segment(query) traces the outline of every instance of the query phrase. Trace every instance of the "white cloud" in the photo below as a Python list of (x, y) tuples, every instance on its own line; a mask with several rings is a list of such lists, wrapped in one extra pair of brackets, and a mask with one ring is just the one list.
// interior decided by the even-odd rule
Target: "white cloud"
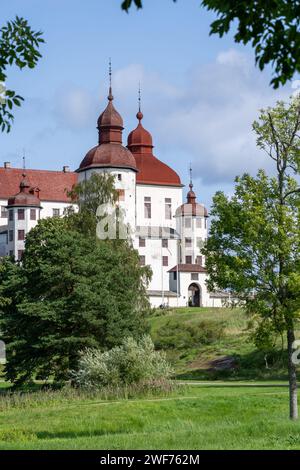
[[(133, 64), (113, 72), (113, 91), (116, 107), (123, 117), (126, 130), (123, 135), (126, 142), (126, 134), (136, 125), (137, 95), (139, 81), (142, 88), (142, 110), (144, 114), (144, 125), (153, 135), (154, 143), (158, 148), (158, 156), (180, 170), (185, 171), (190, 161), (193, 163), (194, 177), (200, 179), (202, 185), (210, 185), (231, 183), (236, 175), (245, 172), (255, 173), (258, 168), (272, 166), (265, 155), (256, 148), (255, 136), (252, 130), (252, 123), (258, 116), (260, 109), (267, 106), (273, 106), (278, 99), (287, 99), (293, 90), (289, 87), (274, 91), (269, 84), (269, 77), (254, 68), (251, 58), (235, 49), (229, 49), (218, 54), (214, 62), (194, 67), (187, 72), (185, 84), (175, 84), (171, 77), (167, 80), (152, 70), (147, 70), (142, 64)], [(107, 91), (105, 86), (101, 86), (101, 101), (82, 87), (66, 86), (56, 93), (55, 112), (63, 126), (68, 127), (75, 132), (79, 129), (90, 129), (99, 113), (105, 107)]]
[[(128, 129), (128, 120), (132, 125), (136, 108), (138, 83), (142, 83), (142, 108), (144, 115), (144, 124), (153, 135), (154, 143), (168, 154), (157, 156), (174, 163), (175, 167), (184, 168), (192, 160), (195, 177), (201, 179), (202, 184), (230, 183), (236, 175), (246, 171), (254, 174), (259, 167), (268, 167), (271, 163), (256, 147), (255, 136), (252, 130), (252, 123), (258, 116), (260, 109), (267, 106), (273, 106), (278, 99), (287, 99), (291, 93), (290, 89), (273, 90), (269, 84), (269, 78), (253, 67), (251, 58), (235, 49), (229, 49), (218, 54), (214, 62), (196, 67), (188, 71), (185, 85), (174, 85), (171, 78), (167, 81), (152, 71), (147, 71), (141, 64), (132, 64), (125, 68), (116, 71), (113, 76), (113, 83), (118, 109), (122, 112), (126, 128)], [(182, 165), (182, 155), (187, 161)], [(176, 162), (177, 154), (180, 161)]]
[(89, 127), (95, 114), (96, 101), (92, 94), (82, 87), (70, 86), (65, 86), (56, 92), (54, 107), (54, 112), (59, 121), (59, 123), (65, 126), (76, 130)]

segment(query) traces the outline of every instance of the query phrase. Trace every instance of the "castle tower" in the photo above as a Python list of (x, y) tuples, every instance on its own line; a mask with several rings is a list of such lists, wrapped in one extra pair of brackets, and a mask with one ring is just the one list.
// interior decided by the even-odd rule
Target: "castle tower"
[(183, 204), (177, 209), (175, 214), (176, 220), (176, 228), (181, 237), (181, 247), (179, 255), (180, 263), (187, 264), (198, 264), (201, 266), (205, 266), (205, 261), (201, 253), (201, 249), (207, 237), (207, 221), (208, 215), (207, 210), (204, 205), (196, 202), (196, 195), (193, 189), (192, 181), (190, 181), (189, 187), (189, 191), (187, 194), (187, 202)]
[[(115, 176), (115, 187), (119, 193), (119, 201), (118, 205), (123, 212), (124, 220), (128, 227), (131, 233), (134, 233), (136, 222), (135, 218), (136, 210), (136, 174), (137, 170), (135, 158), (130, 151), (122, 145), (123, 119), (115, 108), (113, 102), (112, 87), (110, 82), (108, 98), (108, 103), (105, 109), (100, 115), (97, 122), (98, 136), (98, 145), (92, 148), (86, 155), (82, 161), (77, 171), (79, 173), (78, 182), (88, 179), (93, 172), (102, 173), (108, 173)], [(110, 81), (111, 79), (111, 69), (110, 71)]]
[(16, 195), (9, 198), (7, 206), (8, 212), (8, 254), (12, 256), (17, 260), (21, 260), (24, 251), (26, 235), (33, 227), (35, 227), (40, 217), (41, 204), (39, 199), (35, 193), (35, 189), (31, 187), (25, 173), (23, 174), (23, 178), (20, 183), (20, 190)]
[(209, 295), (206, 284), (206, 278), (205, 261), (201, 252), (203, 245), (207, 238), (207, 222), (208, 214), (204, 205), (196, 202), (196, 195), (193, 189), (192, 177), (191, 176), (187, 198), (187, 202), (178, 207), (175, 213), (176, 223), (176, 230), (180, 235), (180, 242), (178, 248), (178, 264), (169, 270), (170, 278), (170, 289), (180, 293), (181, 299), (183, 299), (185, 305), (194, 306), (204, 306), (209, 305)]

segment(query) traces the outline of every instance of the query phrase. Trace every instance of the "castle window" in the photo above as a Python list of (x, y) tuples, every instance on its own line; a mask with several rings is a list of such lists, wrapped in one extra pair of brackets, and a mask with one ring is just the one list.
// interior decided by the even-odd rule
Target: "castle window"
[(30, 220), (36, 220), (36, 210), (34, 209), (30, 209)]
[(139, 257), (140, 262), (140, 266), (145, 266), (145, 256), (144, 255)]
[(9, 252), (9, 256), (12, 257), (13, 257), (14, 253), (13, 250), (10, 250)]
[(192, 247), (192, 240), (189, 236), (188, 238), (185, 238), (185, 246), (188, 247)]
[(9, 221), (13, 221), (13, 210), (9, 210)]
[(192, 256), (186, 256), (185, 259), (185, 263), (188, 264), (192, 264)]
[(168, 248), (168, 239), (162, 239), (162, 247), (164, 248)]
[(151, 197), (144, 197), (144, 217), (150, 219), (151, 217)]
[(203, 263), (202, 258), (202, 256), (197, 256), (196, 259), (196, 264), (200, 264), (198, 265), (202, 266), (202, 261)]
[(21, 261), (22, 258), (24, 253), (24, 250), (18, 250), (18, 261)]
[(162, 259), (162, 265), (164, 266), (168, 266), (168, 256), (163, 256)]
[(143, 238), (139, 238), (139, 247), (145, 247), (146, 245), (146, 240)]
[(18, 209), (18, 220), (24, 220), (25, 218), (25, 210), (23, 209)]
[(198, 273), (191, 273), (191, 280), (198, 280), (199, 278), (199, 277)]
[(125, 199), (125, 190), (123, 189), (119, 189), (117, 190), (118, 194), (118, 201), (124, 201)]
[(14, 233), (13, 230), (9, 230), (9, 241), (12, 242), (14, 237), (13, 238)]
[(207, 227), (207, 217), (206, 219), (205, 217), (204, 222), (205, 230)]
[(185, 228), (191, 228), (191, 219), (190, 217), (186, 217), (185, 220)]
[(177, 273), (175, 270), (173, 273), (173, 278), (176, 282), (177, 278)]
[(53, 208), (53, 217), (59, 217), (60, 215), (60, 209), (58, 208)]
[(203, 248), (203, 241), (201, 237), (197, 237), (196, 240), (197, 249), (198, 248), (200, 249)]
[(202, 226), (202, 222), (201, 218), (197, 218), (196, 221), (196, 228), (201, 228)]
[(5, 206), (1, 206), (1, 218), (7, 218), (8, 216), (8, 212)]
[(121, 181), (122, 179), (122, 174), (118, 174), (117, 179), (118, 177), (118, 181)]
[(23, 241), (25, 238), (25, 231), (23, 230), (18, 230), (18, 239), (19, 241)]
[(169, 220), (170, 219), (172, 218), (172, 209), (171, 198), (165, 198), (165, 218)]

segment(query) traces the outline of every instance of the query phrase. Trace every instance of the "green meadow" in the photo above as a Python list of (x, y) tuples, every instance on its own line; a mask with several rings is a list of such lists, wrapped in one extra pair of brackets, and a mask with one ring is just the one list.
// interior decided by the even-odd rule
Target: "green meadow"
[(4, 381), (0, 390), (0, 449), (300, 449), (300, 422), (291, 422), (288, 417), (288, 389), (286, 379), (285, 356), (279, 347), (267, 356), (257, 350), (249, 338), (248, 320), (242, 310), (236, 309), (191, 309), (187, 308), (170, 311), (156, 311), (150, 320), (151, 335), (157, 347), (165, 350), (175, 372), (176, 387), (164, 396), (144, 396), (132, 398), (105, 397), (99, 393), (90, 394), (83, 392), (78, 393), (71, 390), (43, 391), (36, 384), (36, 390), (14, 392)]
[(163, 398), (150, 398), (130, 400), (108, 401), (93, 399), (75, 399), (68, 401), (62, 400), (58, 391), (57, 398), (43, 404), (33, 398), (25, 403), (20, 402), (1, 411), (0, 418), (0, 449), (300, 449), (300, 422), (291, 422), (288, 418), (288, 391), (286, 386), (276, 386), (265, 383), (260, 386), (234, 384), (230, 386), (216, 384), (212, 386), (185, 386), (170, 396)]

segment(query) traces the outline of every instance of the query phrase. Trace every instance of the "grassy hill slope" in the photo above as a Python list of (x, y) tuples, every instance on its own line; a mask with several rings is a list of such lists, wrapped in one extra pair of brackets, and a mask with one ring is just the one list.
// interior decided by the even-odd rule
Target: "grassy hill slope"
[(286, 379), (286, 357), (280, 346), (266, 356), (264, 352), (258, 351), (249, 337), (248, 319), (243, 309), (217, 308), (180, 308), (167, 311), (156, 311), (150, 320), (151, 330), (151, 335), (157, 347), (166, 351), (169, 361), (173, 364), (178, 378), (197, 379), (250, 379), (254, 380), (265, 379)]

